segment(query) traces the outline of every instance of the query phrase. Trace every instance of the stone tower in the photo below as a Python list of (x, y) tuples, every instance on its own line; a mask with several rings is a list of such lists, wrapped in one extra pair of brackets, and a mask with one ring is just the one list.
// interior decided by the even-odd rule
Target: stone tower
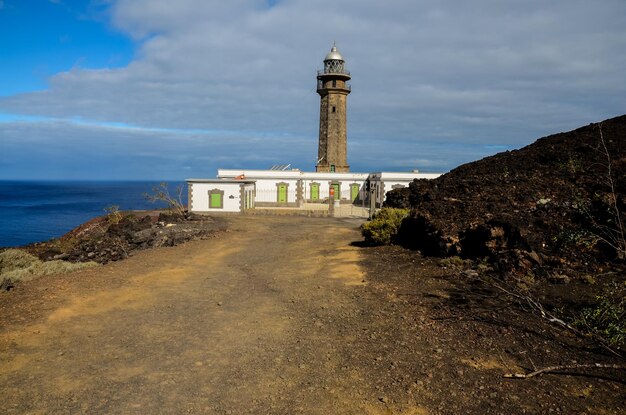
[(350, 73), (345, 68), (345, 61), (334, 45), (324, 60), (324, 70), (318, 71), (317, 80), (317, 93), (321, 96), (318, 159), (316, 165), (316, 172), (349, 172), (349, 166), (347, 162), (347, 131), (346, 124), (347, 118), (346, 110), (347, 96), (351, 91), (351, 87), (346, 82), (351, 79)]

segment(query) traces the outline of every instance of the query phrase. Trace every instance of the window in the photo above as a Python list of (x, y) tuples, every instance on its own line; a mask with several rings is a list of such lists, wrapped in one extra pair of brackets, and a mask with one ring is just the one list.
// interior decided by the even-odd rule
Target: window
[(335, 113), (336, 112), (336, 108), (334, 105), (332, 108), (332, 113)]
[(336, 84), (336, 80), (332, 80), (332, 86), (334, 87), (338, 86)]
[(213, 189), (208, 192), (209, 194), (209, 208), (212, 209), (223, 209), (223, 201), (224, 191), (219, 189)]
[(330, 172), (335, 172), (335, 166), (333, 163), (330, 167)]
[(249, 190), (245, 190), (244, 209), (252, 209), (254, 206), (254, 200), (253, 191)]
[(312, 201), (318, 201), (319, 199), (319, 190), (320, 184), (318, 183), (311, 183), (311, 187), (310, 198)]

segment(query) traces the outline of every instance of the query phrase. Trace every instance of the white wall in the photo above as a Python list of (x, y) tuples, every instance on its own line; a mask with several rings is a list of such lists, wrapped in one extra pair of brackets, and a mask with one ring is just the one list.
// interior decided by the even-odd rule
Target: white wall
[(384, 182), (396, 180), (400, 182), (408, 181), (409, 182), (415, 179), (433, 179), (441, 176), (441, 173), (416, 173), (394, 172), (381, 172), (375, 174), (381, 177)]
[(351, 173), (307, 172), (296, 170), (283, 171), (263, 170), (240, 170), (218, 169), (218, 179), (233, 179), (243, 175), (248, 180), (256, 180), (256, 202), (267, 203), (277, 203), (277, 183), (283, 182), (288, 184), (288, 203), (297, 202), (297, 186), (298, 180), (302, 180), (304, 201), (310, 200), (310, 183), (315, 182), (320, 183), (319, 194), (319, 199), (323, 200), (329, 198), (330, 181), (340, 182), (341, 195), (335, 195), (335, 199), (346, 200), (351, 200), (350, 185), (354, 183), (359, 184), (360, 192), (359, 197), (362, 199), (367, 197), (364, 185), (367, 179), (384, 183), (384, 193), (379, 194), (377, 198), (381, 204), (387, 191), (391, 190), (394, 185), (407, 186), (414, 179), (432, 179), (441, 175), (437, 173), (401, 172)]
[(340, 190), (342, 194), (334, 196), (346, 200), (350, 200), (350, 185), (357, 182), (361, 189), (369, 175), (368, 173), (339, 173), (319, 172), (287, 171), (257, 170), (241, 170), (219, 169), (217, 177), (221, 179), (231, 179), (239, 176), (243, 176), (247, 179), (256, 181), (256, 202), (262, 202), (277, 203), (277, 189), (276, 184), (280, 182), (288, 183), (288, 202), (291, 203), (297, 202), (297, 184), (298, 180), (302, 180), (304, 200), (310, 200), (310, 183), (315, 182), (320, 183), (319, 195), (320, 201), (329, 197), (330, 181), (336, 181), (341, 183)]
[(256, 202), (262, 202), (276, 203), (278, 199), (278, 194), (277, 183), (288, 183), (287, 196), (287, 203), (295, 203), (297, 200), (297, 179), (289, 178), (277, 178), (271, 179), (256, 179)]
[(408, 187), (412, 180), (410, 181), (399, 181), (397, 180), (393, 181), (389, 180), (391, 181), (383, 180), (384, 185), (384, 189), (386, 193), (394, 188), (394, 186), (399, 185), (403, 187)]
[[(305, 200), (309, 200), (311, 196), (311, 189), (310, 184), (315, 182), (320, 184), (319, 195), (320, 201), (329, 197), (330, 185), (331, 180), (325, 178), (323, 179), (303, 179), (304, 195)], [(352, 179), (336, 179), (332, 180), (340, 183), (340, 189), (341, 195), (335, 195), (336, 200), (338, 196), (342, 199), (350, 201), (351, 193), (350, 185), (354, 184), (358, 184), (360, 189), (364, 188), (365, 181), (356, 181)]]
[[(192, 187), (191, 198), (192, 196), (192, 211), (197, 212), (217, 212), (221, 211), (228, 212), (240, 212), (240, 188), (241, 184), (237, 183), (189, 183)], [(223, 202), (223, 209), (209, 208), (209, 190), (218, 189), (224, 191)]]

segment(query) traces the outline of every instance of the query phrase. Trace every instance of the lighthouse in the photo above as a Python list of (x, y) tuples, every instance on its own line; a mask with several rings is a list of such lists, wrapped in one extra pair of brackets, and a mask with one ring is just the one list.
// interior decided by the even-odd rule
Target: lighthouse
[(352, 78), (346, 68), (345, 61), (335, 44), (323, 61), (323, 69), (317, 71), (317, 90), (320, 100), (319, 145), (315, 172), (309, 172), (298, 169), (290, 169), (290, 165), (278, 164), (267, 170), (243, 169), (218, 169), (217, 179), (188, 179), (188, 204), (190, 212), (247, 212), (254, 209), (291, 208), (302, 212), (325, 211), (337, 216), (346, 215), (366, 217), (382, 206), (387, 191), (395, 188), (406, 187), (415, 179), (432, 179), (438, 177), (440, 173), (420, 173), (416, 170), (409, 172), (390, 172), (378, 171), (374, 173), (351, 172), (347, 160), (347, 97), (352, 90), (348, 82)]
[(345, 69), (345, 61), (334, 44), (330, 51), (325, 57), (323, 70), (319, 70), (317, 74), (317, 92), (320, 96), (320, 113), (318, 159), (316, 165), (316, 172), (349, 172), (349, 166), (347, 162), (347, 97), (352, 88), (346, 83), (351, 79), (350, 72)]

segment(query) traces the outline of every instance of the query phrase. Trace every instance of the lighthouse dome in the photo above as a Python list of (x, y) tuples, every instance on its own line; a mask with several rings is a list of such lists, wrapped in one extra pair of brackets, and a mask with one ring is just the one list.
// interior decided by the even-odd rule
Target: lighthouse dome
[(342, 56), (338, 51), (336, 46), (332, 46), (331, 50), (326, 56), (324, 60), (326, 61), (331, 60), (338, 60), (342, 61), (344, 60)]

